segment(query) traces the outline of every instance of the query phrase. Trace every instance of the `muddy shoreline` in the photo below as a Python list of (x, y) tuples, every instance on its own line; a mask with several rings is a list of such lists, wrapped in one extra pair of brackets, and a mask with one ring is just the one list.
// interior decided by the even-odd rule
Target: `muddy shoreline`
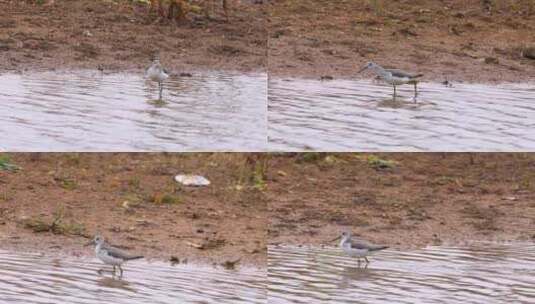
[(355, 153), (335, 154), (305, 153), (272, 160), (267, 178), (270, 191), (267, 192), (269, 212), (268, 244), (315, 245), (335, 246), (337, 242), (329, 242), (344, 230), (351, 229), (354, 233), (374, 242), (387, 244), (396, 249), (411, 249), (440, 244), (462, 244), (473, 241), (505, 242), (510, 241), (533, 241), (535, 237), (532, 227), (535, 223), (535, 170), (535, 155), (527, 153), (485, 153), (481, 154), (433, 153), (390, 153), (368, 154)]
[(210, 19), (191, 14), (183, 24), (158, 19), (154, 14), (149, 14), (148, 7), (142, 4), (132, 4), (128, 1), (52, 1), (52, 5), (42, 5), (34, 4), (30, 1), (0, 1), (0, 59), (0, 71), (20, 72), (25, 71), (67, 69), (65, 70), (88, 69), (115, 72), (128, 70), (141, 71), (147, 67), (154, 52), (159, 52), (163, 64), (171, 71), (177, 73), (203, 70), (222, 70), (248, 72), (264, 72), (266, 65), (266, 50), (267, 37), (265, 23), (265, 5), (251, 3), (247, 1), (234, 1), (231, 10), (230, 22), (225, 22), (222, 16), (221, 8), (216, 7)]
[[(533, 241), (535, 237), (532, 228), (535, 222), (535, 155), (528, 153), (270, 153), (253, 154), (217, 153), (188, 154), (150, 153), (146, 154), (100, 153), (35, 154), (13, 153), (8, 155), (11, 163), (21, 168), (16, 172), (0, 170), (0, 237), (3, 249), (77, 255), (92, 255), (92, 249), (82, 247), (98, 231), (115, 244), (153, 259), (169, 261), (172, 256), (184, 261), (220, 264), (238, 259), (245, 265), (265, 267), (267, 244), (318, 245), (336, 245), (330, 241), (346, 228), (374, 242), (387, 244), (400, 250), (442, 244), (464, 244), (471, 241)], [(205, 175), (214, 184), (204, 188), (179, 187), (171, 178), (180, 171)]]
[[(21, 168), (16, 172), (0, 170), (0, 236), (3, 250), (9, 250), (78, 256), (94, 255), (93, 247), (83, 247), (96, 233), (100, 233), (113, 244), (132, 252), (144, 255), (149, 259), (195, 263), (221, 264), (239, 260), (239, 264), (265, 268), (266, 252), (266, 205), (262, 192), (251, 182), (256, 162), (254, 155), (214, 154), (185, 154), (145, 153), (141, 154), (109, 153), (82, 154), (74, 153), (58, 154), (54, 153), (34, 154), (13, 153), (8, 155), (10, 163)], [(179, 171), (205, 175), (212, 183), (209, 187), (195, 188), (181, 186), (172, 179)]]
[(512, 82), (533, 82), (535, 78), (535, 60), (521, 56), (522, 51), (535, 46), (535, 36), (531, 34), (535, 28), (535, 4), (529, 1), (520, 1), (515, 5), (502, 1), (489, 9), (483, 6), (481, 1), (418, 1), (417, 5), (412, 1), (371, 1), (365, 0), (324, 2), (308, 0), (278, 0), (269, 3), (269, 72), (276, 77), (298, 77), (318, 79), (322, 77), (345, 78), (373, 78), (372, 74), (357, 75), (358, 70), (370, 60), (385, 66), (402, 69), (415, 73), (424, 73), (423, 81), (440, 82), (444, 81), (489, 83)]
[(0, 1), (0, 71), (15, 72), (63, 69), (99, 69), (107, 72), (138, 71), (145, 69), (153, 52), (159, 51), (164, 64), (176, 74), (194, 71), (219, 70), (243, 72), (268, 72), (275, 77), (366, 79), (372, 78), (371, 74), (356, 74), (357, 70), (369, 60), (387, 66), (424, 74), (422, 81), (440, 82), (444, 81), (482, 83), (535, 82), (535, 60), (522, 56), (530, 47), (535, 57), (535, 38), (531, 34), (535, 28), (535, 7), (526, 0), (516, 6), (501, 4), (489, 10), (481, 5), (481, 1), (451, 1), (445, 4), (434, 1), (420, 1), (418, 7), (408, 1), (376, 1), (377, 6), (366, 0), (321, 2), (311, 0), (233, 1), (230, 22), (225, 22), (221, 8), (217, 7), (210, 20), (191, 13), (183, 24), (158, 20), (157, 16), (150, 15), (146, 6), (127, 2), (53, 1), (51, 5), (36, 5), (29, 1)]

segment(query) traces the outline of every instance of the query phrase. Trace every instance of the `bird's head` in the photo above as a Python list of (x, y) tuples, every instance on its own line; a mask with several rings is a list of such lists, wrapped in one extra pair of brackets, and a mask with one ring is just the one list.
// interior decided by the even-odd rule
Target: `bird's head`
[(335, 238), (329, 241), (331, 242), (341, 239), (346, 239), (351, 238), (351, 232), (349, 231), (343, 231), (340, 235)]
[(151, 56), (151, 61), (154, 62), (159, 62), (160, 60), (160, 58), (159, 51), (156, 51), (152, 53)]
[(371, 68), (372, 69), (377, 67), (378, 65), (375, 63), (370, 61), (370, 62), (367, 63), (357, 72), (360, 73), (366, 70)]
[(85, 246), (94, 245), (98, 245), (103, 243), (104, 242), (104, 238), (99, 234), (97, 234), (91, 241), (85, 244)]

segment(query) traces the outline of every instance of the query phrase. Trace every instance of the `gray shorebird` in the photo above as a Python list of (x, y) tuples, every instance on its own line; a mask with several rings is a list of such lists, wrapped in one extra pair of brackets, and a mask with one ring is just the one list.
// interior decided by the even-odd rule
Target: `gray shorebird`
[(144, 257), (140, 255), (133, 255), (112, 246), (105, 242), (104, 238), (100, 235), (96, 235), (94, 239), (87, 243), (86, 246), (95, 245), (95, 253), (98, 258), (104, 263), (113, 266), (113, 273), (115, 274), (117, 266), (120, 272), (120, 276), (122, 276), (123, 272), (121, 265), (126, 261), (139, 259)]
[(152, 63), (146, 71), (146, 76), (151, 80), (158, 83), (159, 89), (159, 98), (161, 101), (162, 97), (163, 87), (163, 83), (169, 76), (169, 74), (164, 68), (160, 62), (159, 58), (156, 54), (153, 58), (153, 59)]
[(357, 257), (359, 266), (360, 264), (360, 259), (364, 257), (364, 259), (368, 265), (369, 261), (366, 257), (378, 251), (383, 250), (388, 248), (388, 246), (377, 245), (360, 239), (352, 239), (351, 232), (342, 232), (341, 236), (339, 236), (333, 240), (341, 239), (339, 245), (342, 250), (350, 257)]
[(404, 84), (414, 84), (414, 99), (417, 95), (417, 86), (418, 78), (423, 76), (423, 74), (413, 74), (397, 69), (386, 69), (377, 64), (373, 62), (369, 62), (362, 68), (357, 72), (360, 73), (368, 69), (372, 70), (374, 73), (387, 83), (392, 85), (394, 89), (393, 97), (394, 101), (396, 97), (396, 86)]

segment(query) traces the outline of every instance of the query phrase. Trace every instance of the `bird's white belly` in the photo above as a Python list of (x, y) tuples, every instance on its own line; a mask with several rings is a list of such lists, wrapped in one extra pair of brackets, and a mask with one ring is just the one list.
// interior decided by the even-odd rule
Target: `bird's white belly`
[(153, 81), (157, 82), (161, 82), (168, 78), (168, 75), (164, 72), (159, 69), (152, 67), (147, 71), (147, 76)]
[(368, 255), (369, 253), (370, 252), (366, 249), (356, 249), (345, 247), (343, 249), (345, 253), (351, 257), (364, 257)]
[(103, 250), (102, 250), (97, 253), (97, 257), (103, 262), (106, 264), (117, 266), (122, 264), (123, 262), (123, 260), (121, 259), (115, 258), (107, 254), (107, 251)]
[(409, 78), (405, 77), (391, 77), (390, 83), (396, 85), (400, 85), (408, 83), (410, 80)]

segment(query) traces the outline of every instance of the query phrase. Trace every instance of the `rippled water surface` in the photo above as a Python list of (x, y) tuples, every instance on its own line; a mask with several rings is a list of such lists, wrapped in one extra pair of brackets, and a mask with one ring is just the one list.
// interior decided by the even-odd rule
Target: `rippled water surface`
[(194, 73), (192, 77), (172, 77), (166, 82), (163, 94), (163, 102), (159, 102), (157, 85), (144, 79), (142, 74), (106, 74), (88, 71), (72, 72), (50, 72), (0, 75), (0, 149), (12, 151), (28, 151), (32, 150), (47, 151), (155, 151), (230, 150), (258, 150), (266, 148), (266, 122), (267, 78), (266, 74)]
[(392, 102), (392, 88), (384, 84), (362, 81), (339, 80), (325, 81), (294, 79), (269, 79), (269, 108), (268, 115), (270, 148), (276, 150), (326, 150), (349, 151), (493, 151), (531, 151), (535, 149), (535, 85), (506, 84), (498, 85), (456, 84), (452, 87), (431, 83), (420, 83), (417, 103), (413, 102), (413, 86), (399, 86), (397, 102)]
[(326, 249), (270, 246), (268, 265), (268, 295), (269, 303), (453, 303), (535, 303), (535, 244), (500, 245), (492, 244), (478, 244), (470, 247), (429, 247), (425, 249), (413, 251), (386, 250), (371, 257), (367, 268), (359, 267), (355, 259), (345, 256), (340, 250), (333, 248)]
[(179, 265), (175, 266), (159, 262), (131, 261), (123, 266), (125, 271), (122, 279), (115, 278), (109, 273), (97, 274), (98, 270), (105, 267), (97, 260), (83, 260), (71, 258), (53, 258), (35, 254), (17, 254), (0, 251), (0, 303), (7, 303), (125, 303), (147, 303), (154, 304), (173, 303), (266, 303), (266, 276), (265, 271), (253, 269), (242, 269), (235, 271), (218, 269), (208, 266)]

